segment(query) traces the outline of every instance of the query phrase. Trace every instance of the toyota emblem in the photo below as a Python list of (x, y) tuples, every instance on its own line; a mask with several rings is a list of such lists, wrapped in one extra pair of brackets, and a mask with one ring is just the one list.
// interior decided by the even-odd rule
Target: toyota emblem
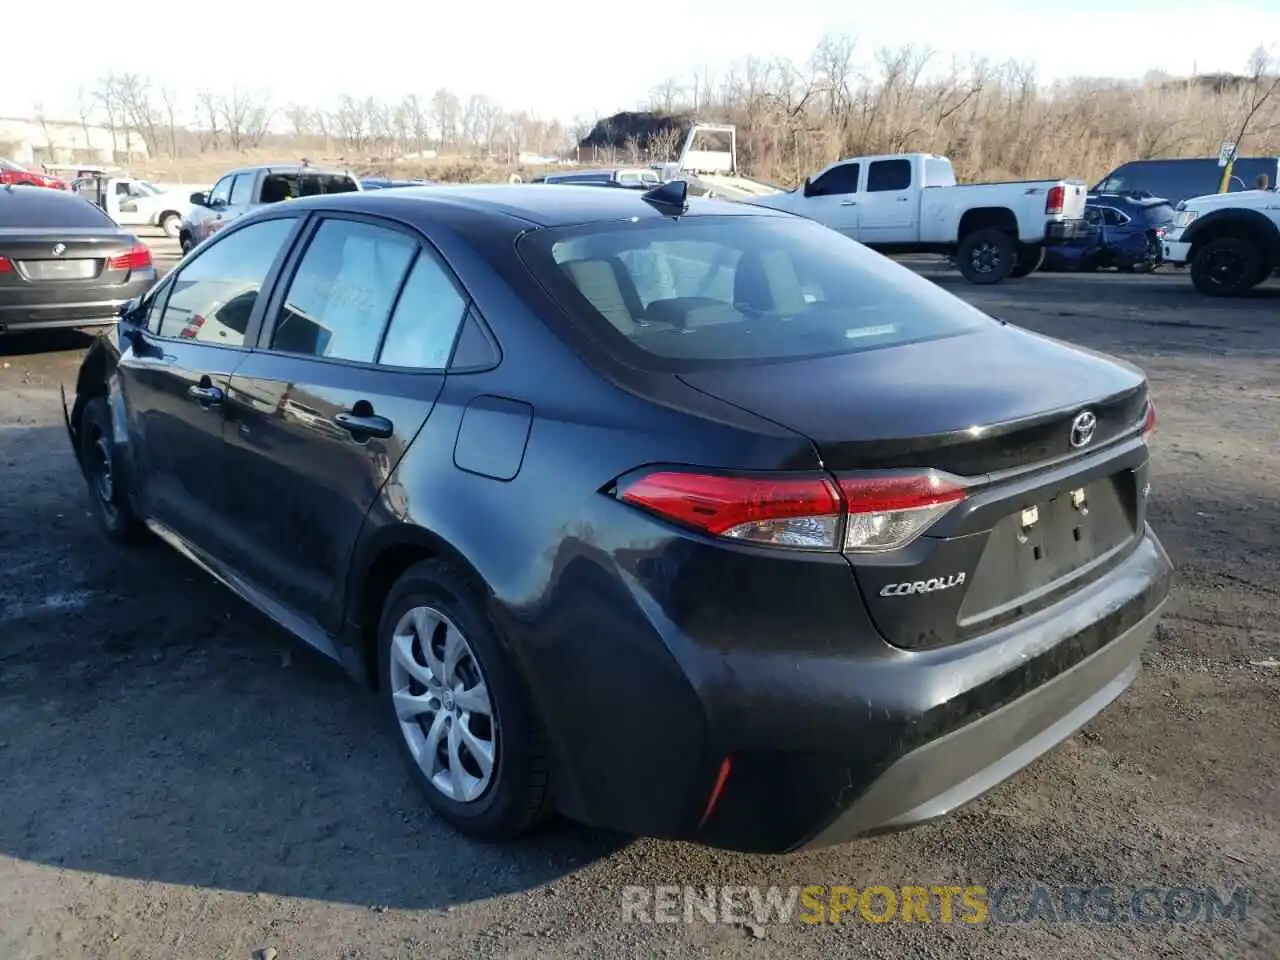
[(66, 251), (66, 245), (60, 242), (52, 247), (52, 252), (54, 256), (59, 257), (63, 255)]
[(1072, 422), (1070, 432), (1070, 443), (1073, 448), (1081, 448), (1087, 446), (1093, 439), (1097, 425), (1097, 419), (1094, 413), (1086, 410), (1078, 414)]

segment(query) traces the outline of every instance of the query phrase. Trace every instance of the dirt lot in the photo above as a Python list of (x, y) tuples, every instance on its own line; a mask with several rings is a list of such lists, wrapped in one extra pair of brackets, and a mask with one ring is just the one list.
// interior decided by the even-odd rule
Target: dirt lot
[[(1126, 357), (1150, 372), (1161, 418), (1154, 450), (1154, 520), (1178, 568), (1174, 600), (1135, 687), (1088, 729), (991, 795), (941, 825), (812, 854), (772, 860), (618, 837), (564, 823), (505, 850), (467, 843), (433, 820), (415, 795), (367, 696), (176, 555), (158, 547), (130, 553), (111, 548), (92, 528), (61, 420), (57, 387), (71, 383), (85, 340), (73, 337), (0, 341), (0, 958), (243, 959), (270, 947), (282, 958), (535, 957), (1091, 957), (1280, 957), (1280, 531), (1280, 284), (1235, 304), (1200, 299), (1184, 277), (1035, 276), (985, 291), (941, 275), (938, 282), (1018, 324)], [(619, 891), (630, 884), (920, 885), (973, 884), (1250, 887), (1248, 919), (1186, 924), (870, 924), (851, 914), (841, 926), (622, 923)]]

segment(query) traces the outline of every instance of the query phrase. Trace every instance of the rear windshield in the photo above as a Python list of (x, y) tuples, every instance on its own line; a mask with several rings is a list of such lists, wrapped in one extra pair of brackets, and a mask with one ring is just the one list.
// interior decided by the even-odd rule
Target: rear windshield
[(520, 256), (566, 311), (595, 340), (632, 366), (675, 370), (844, 354), (963, 334), (995, 322), (990, 317), (899, 264), (808, 219), (770, 216), (699, 217), (603, 223), (533, 231), (520, 240)]
[(272, 203), (301, 197), (351, 192), (356, 192), (359, 188), (354, 178), (339, 174), (303, 173), (271, 173), (264, 178), (260, 195), (262, 203)]
[(33, 186), (0, 187), (0, 228), (69, 228), (116, 229), (116, 224), (95, 204), (80, 194)]
[(1159, 223), (1165, 223), (1173, 220), (1175, 215), (1174, 211), (1171, 205), (1167, 204), (1158, 204), (1150, 206), (1144, 208), (1143, 216), (1148, 222)]

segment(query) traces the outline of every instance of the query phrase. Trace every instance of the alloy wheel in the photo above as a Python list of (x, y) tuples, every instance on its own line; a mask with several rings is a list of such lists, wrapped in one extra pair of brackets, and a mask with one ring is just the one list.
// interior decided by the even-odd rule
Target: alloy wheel
[(427, 606), (416, 606), (402, 615), (393, 632), (390, 665), (391, 695), (401, 731), (418, 766), (432, 785), (445, 797), (461, 804), (478, 800), (492, 784), (498, 750), (498, 725), (484, 677), (473, 649), (457, 626), (439, 611)]

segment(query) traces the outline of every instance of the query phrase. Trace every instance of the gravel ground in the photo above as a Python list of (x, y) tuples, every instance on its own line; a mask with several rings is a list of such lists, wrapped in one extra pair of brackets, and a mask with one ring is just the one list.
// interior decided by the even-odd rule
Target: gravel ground
[[(1239, 302), (1209, 301), (1194, 294), (1186, 277), (1036, 276), (984, 290), (939, 273), (938, 282), (1014, 323), (1126, 357), (1148, 370), (1161, 417), (1155, 450), (1153, 519), (1178, 569), (1173, 601), (1135, 687), (1086, 730), (996, 791), (942, 824), (806, 855), (765, 859), (621, 837), (564, 823), (505, 849), (466, 842), (432, 819), (414, 793), (368, 696), (201, 573), (161, 546), (126, 553), (109, 546), (92, 526), (61, 420), (58, 385), (71, 383), (86, 340), (77, 336), (0, 340), (0, 905), (0, 959), (114, 960), (291, 958), (528, 957), (1091, 957), (1277, 957), (1280, 953), (1280, 596), (1280, 497), (1280, 284)], [(840, 925), (623, 922), (620, 905), (624, 885), (797, 885), (1083, 885), (1250, 888), (1247, 917), (1209, 923), (941, 923), (868, 923), (854, 911)]]

